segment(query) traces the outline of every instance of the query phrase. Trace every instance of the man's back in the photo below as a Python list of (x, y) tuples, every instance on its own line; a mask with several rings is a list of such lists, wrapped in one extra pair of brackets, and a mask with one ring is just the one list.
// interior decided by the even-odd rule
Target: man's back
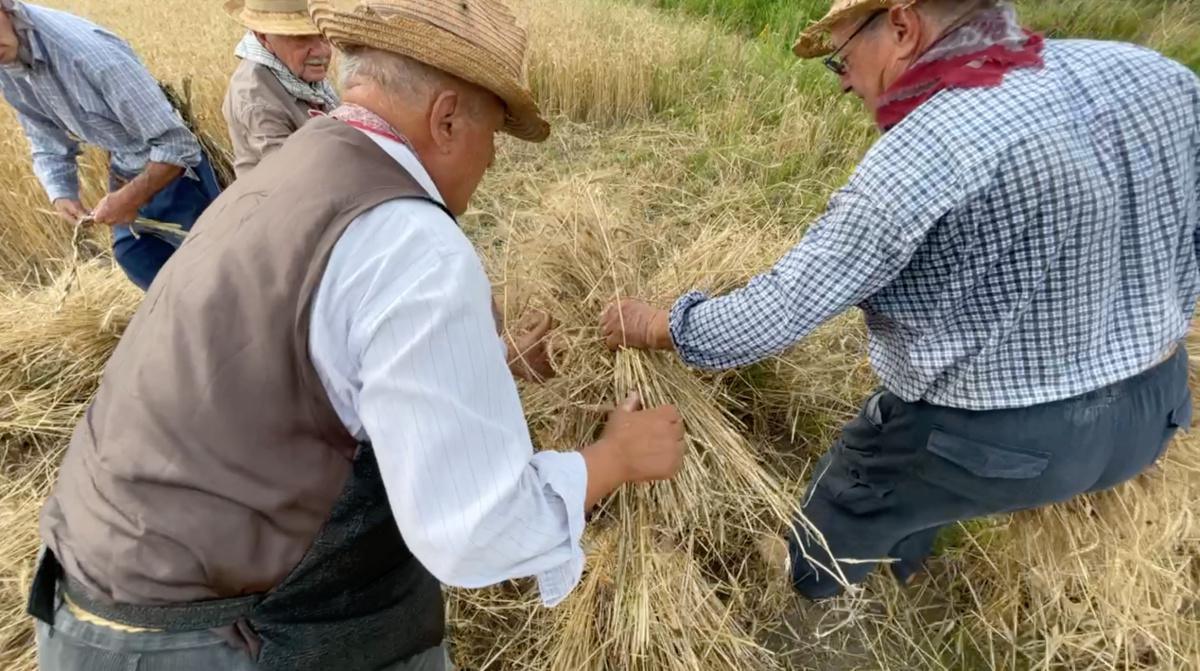
[(975, 409), (1026, 406), (1074, 396), (1132, 376), (1156, 363), (1186, 331), (1200, 287), (1196, 258), (1200, 148), (1200, 86), (1191, 71), (1152, 52), (1123, 44), (1069, 41), (1048, 43), (1044, 69), (1011, 72), (999, 88), (944, 91), (892, 130), (871, 151), (846, 190), (869, 199), (889, 216), (897, 253), (912, 256), (898, 278), (864, 304), (872, 332), (872, 359), (888, 387), (904, 398)]

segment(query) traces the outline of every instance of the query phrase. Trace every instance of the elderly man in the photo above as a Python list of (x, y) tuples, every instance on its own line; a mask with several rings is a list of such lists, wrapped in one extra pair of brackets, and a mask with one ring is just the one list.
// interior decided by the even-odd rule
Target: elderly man
[[(59, 216), (74, 224), (84, 220), (114, 226), (114, 257), (130, 279), (141, 288), (146, 289), (179, 242), (147, 232), (135, 236), (128, 226), (140, 218), (181, 225), (187, 231), (219, 192), (217, 180), (199, 144), (127, 44), (99, 26), (69, 14), (12, 0), (0, 0), (0, 91), (16, 111), (32, 148), (34, 170)], [(77, 166), (81, 141), (98, 146), (110, 154), (110, 193), (90, 212), (81, 204)]]
[(346, 10), (313, 0), (315, 23), (345, 53), (343, 79), (346, 104), (309, 123), (219, 198), (154, 286), (111, 359), (94, 402), (72, 438), (55, 490), (43, 510), (41, 532), (46, 548), (31, 597), (43, 670), (112, 668), (262, 669), (299, 671), (445, 668), (440, 582), (473, 589), (520, 576), (535, 576), (543, 601), (552, 605), (565, 598), (582, 576), (585, 512), (622, 483), (671, 477), (683, 463), (683, 428), (673, 407), (639, 411), (635, 397), (616, 410), (598, 441), (584, 449), (535, 453), (493, 319), (489, 285), (479, 257), (455, 222), (493, 161), (496, 131), (539, 142), (550, 132), (522, 80), (525, 35), (499, 0), (374, 0)]
[(338, 96), (326, 79), (332, 48), (311, 22), (305, 0), (233, 0), (226, 5), (226, 11), (248, 29), (234, 52), (241, 61), (232, 78), (222, 108), (234, 150), (234, 169), (239, 178), (254, 167), (267, 155), (278, 149), (286, 139), (306, 122), (313, 111), (328, 112), (338, 105)]
[[(870, 333), (870, 359), (883, 384), (817, 467), (803, 511), (823, 534), (834, 557), (859, 560), (840, 565), (850, 582), (865, 579), (874, 561), (889, 558), (894, 574), (906, 583), (920, 568), (940, 527), (960, 520), (1049, 504), (1125, 482), (1157, 461), (1174, 432), (1191, 422), (1184, 338), (1200, 287), (1196, 248), (1200, 241), (1200, 83), (1191, 71), (1151, 51), (1120, 43), (1044, 40), (1022, 29), (1010, 4), (991, 0), (844, 0), (796, 44), (800, 57), (823, 55), (845, 90), (857, 93), (885, 132), (807, 234), (773, 269), (725, 297), (686, 294), (667, 312), (632, 299), (609, 307), (601, 321), (611, 346), (671, 349), (692, 366), (714, 369), (742, 366), (780, 353), (852, 305), (862, 307)], [(811, 538), (799, 532), (792, 543), (792, 579), (801, 593), (814, 598), (835, 595), (841, 587), (819, 565), (833, 566)]]

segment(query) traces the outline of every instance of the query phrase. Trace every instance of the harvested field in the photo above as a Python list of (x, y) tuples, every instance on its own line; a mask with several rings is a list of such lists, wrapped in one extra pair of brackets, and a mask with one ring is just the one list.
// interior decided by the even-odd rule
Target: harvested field
[[(553, 344), (561, 377), (542, 387), (521, 387), (528, 418), (540, 449), (574, 449), (593, 435), (615, 398), (636, 387), (652, 402), (677, 402), (691, 429), (689, 462), (675, 483), (625, 488), (606, 503), (586, 536), (589, 565), (576, 594), (554, 610), (540, 608), (530, 583), (449, 593), (455, 660), (466, 669), (1039, 669), (1200, 670), (1200, 438), (1179, 439), (1157, 469), (1118, 489), (1049, 509), (965, 524), (946, 534), (928, 580), (906, 593), (880, 578), (856, 595), (818, 606), (800, 604), (781, 579), (770, 544), (797, 505), (810, 466), (876, 383), (865, 360), (865, 335), (858, 314), (843, 315), (785, 356), (733, 373), (702, 375), (658, 355), (606, 353), (596, 327), (599, 308), (617, 295), (642, 295), (665, 304), (686, 289), (725, 290), (761, 271), (802, 234), (875, 136), (855, 102), (841, 97), (818, 63), (797, 63), (760, 21), (783, 16), (772, 0), (733, 0), (716, 20), (697, 16), (725, 3), (542, 0), (519, 5), (532, 33), (530, 80), (556, 123), (553, 138), (537, 147), (507, 140), (464, 225), (476, 242), (510, 319), (530, 306), (549, 311), (561, 324)], [(98, 232), (80, 239), (51, 216), (29, 167), (27, 146), (7, 106), (0, 110), (0, 391), (0, 669), (35, 669), (30, 625), (22, 612), (36, 544), (36, 514), (67, 438), (97, 384), (102, 366), (140, 297), (113, 266)], [(127, 36), (160, 80), (179, 86), (190, 77), (195, 122), (208, 136), (223, 137), (219, 107), (239, 31), (214, 3), (54, 0), (48, 3), (92, 18)], [(1037, 23), (1079, 34), (1145, 41), (1196, 66), (1200, 19), (1191, 3), (1051, 0), (1028, 4)], [(88, 154), (83, 171), (88, 203), (95, 203), (104, 178), (97, 155)], [(688, 12), (664, 11), (651, 5), (687, 5)]]

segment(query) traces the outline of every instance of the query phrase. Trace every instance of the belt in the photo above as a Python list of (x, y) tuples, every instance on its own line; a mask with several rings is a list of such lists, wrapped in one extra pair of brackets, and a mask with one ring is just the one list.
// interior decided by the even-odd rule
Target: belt
[(123, 624), (106, 619), (88, 612), (74, 602), (69, 595), (62, 593), (64, 603), (71, 615), (81, 622), (125, 633), (162, 633), (162, 629), (141, 628)]

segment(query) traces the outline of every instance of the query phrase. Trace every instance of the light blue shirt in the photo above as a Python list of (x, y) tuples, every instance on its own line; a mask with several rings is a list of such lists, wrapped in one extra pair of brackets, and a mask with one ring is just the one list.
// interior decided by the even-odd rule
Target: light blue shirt
[(15, 20), (26, 61), (0, 68), (0, 92), (15, 109), (32, 149), (34, 171), (51, 200), (80, 197), (77, 163), (81, 141), (110, 152), (112, 168), (129, 178), (142, 172), (149, 161), (181, 166), (194, 178), (191, 170), (202, 161), (202, 150), (195, 136), (188, 130), (163, 93), (154, 77), (146, 70), (128, 44), (106, 30), (72, 14), (17, 2)]

